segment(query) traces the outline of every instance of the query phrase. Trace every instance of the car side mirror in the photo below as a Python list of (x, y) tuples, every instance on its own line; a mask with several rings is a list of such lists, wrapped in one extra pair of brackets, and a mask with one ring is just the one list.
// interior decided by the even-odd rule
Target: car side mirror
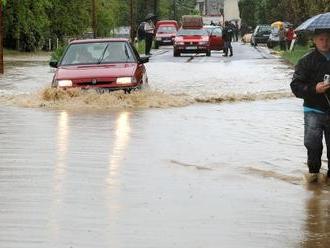
[(145, 56), (139, 58), (139, 63), (142, 64), (149, 62), (149, 57)]
[(50, 67), (55, 68), (59, 67), (58, 66), (58, 61), (56, 60), (51, 60), (49, 63)]

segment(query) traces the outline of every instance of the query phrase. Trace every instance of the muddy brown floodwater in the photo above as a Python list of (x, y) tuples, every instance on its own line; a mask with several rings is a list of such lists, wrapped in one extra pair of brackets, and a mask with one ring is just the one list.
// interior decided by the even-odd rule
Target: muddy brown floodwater
[[(222, 59), (220, 53), (214, 53), (211, 58), (197, 57), (190, 63), (172, 60), (170, 52), (153, 57), (148, 67), (150, 90), (127, 95), (120, 93), (100, 95), (93, 93), (62, 93), (46, 89), (53, 75), (46, 62), (7, 62), (7, 73), (0, 78), (0, 247), (8, 248), (65, 247), (107, 247), (132, 248), (161, 247), (165, 248), (208, 247), (330, 247), (330, 215), (329, 186), (325, 183), (309, 186), (303, 184), (302, 177), (306, 169), (303, 142), (303, 115), (300, 101), (292, 97), (288, 86), (293, 70), (276, 58), (260, 56), (255, 49), (235, 43), (235, 49), (254, 56), (231, 61)], [(239, 66), (244, 74), (234, 74)], [(188, 74), (201, 68), (201, 73)]]

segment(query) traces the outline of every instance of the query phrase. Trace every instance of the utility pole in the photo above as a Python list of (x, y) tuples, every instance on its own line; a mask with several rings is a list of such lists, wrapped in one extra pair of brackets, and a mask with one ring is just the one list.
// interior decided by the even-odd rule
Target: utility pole
[(0, 74), (2, 74), (4, 73), (4, 69), (3, 52), (3, 38), (4, 34), (3, 29), (3, 1), (1, 0), (0, 5)]
[(97, 30), (96, 23), (96, 0), (92, 0), (92, 26), (93, 34), (93, 38), (96, 38), (97, 34), (96, 36), (97, 31), (96, 28)]
[(134, 31), (133, 16), (134, 12), (133, 14), (133, 0), (130, 0), (129, 4), (130, 4), (129, 8), (130, 18), (129, 16), (130, 28), (130, 36), (132, 43), (134, 40)]
[(158, 0), (154, 0), (154, 15), (158, 16)]

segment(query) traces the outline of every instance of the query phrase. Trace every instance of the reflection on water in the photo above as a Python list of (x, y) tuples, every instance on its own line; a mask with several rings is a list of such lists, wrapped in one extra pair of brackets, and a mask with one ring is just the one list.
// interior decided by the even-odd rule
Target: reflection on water
[(307, 216), (306, 223), (306, 237), (303, 242), (302, 247), (307, 248), (321, 248), (330, 247), (330, 194), (329, 187), (324, 188), (320, 185), (316, 184), (308, 185), (308, 189), (312, 192), (312, 196), (307, 200), (306, 205)]
[(129, 142), (130, 136), (130, 113), (128, 112), (120, 112), (118, 117), (117, 118), (115, 126), (115, 132), (114, 141), (110, 155), (109, 168), (109, 182), (113, 183), (116, 179), (116, 175), (117, 175), (120, 164), (124, 156), (125, 150), (126, 149)]
[(69, 117), (67, 111), (63, 111), (59, 113), (57, 123), (57, 133), (56, 148), (57, 159), (55, 163), (53, 183), (53, 189), (54, 191), (50, 215), (50, 225), (53, 237), (57, 238), (59, 234), (60, 226), (58, 222), (58, 213), (61, 211), (64, 198), (64, 184), (66, 175), (67, 167), (68, 142), (69, 136)]
[(68, 114), (66, 111), (62, 111), (59, 115), (58, 117), (57, 136), (57, 160), (55, 166), (55, 190), (56, 192), (60, 192), (62, 187), (63, 179), (64, 175), (65, 176), (67, 164), (66, 158), (67, 158), (68, 149), (68, 145), (69, 127)]

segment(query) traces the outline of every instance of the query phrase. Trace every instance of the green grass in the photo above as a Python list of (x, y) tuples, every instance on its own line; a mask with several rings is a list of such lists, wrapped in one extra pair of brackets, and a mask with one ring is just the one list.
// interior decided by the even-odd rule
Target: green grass
[[(134, 42), (134, 45), (140, 55), (145, 53), (145, 40), (141, 40), (143, 41)], [(152, 48), (156, 47), (155, 46), (154, 42), (153, 40)]]
[(139, 54), (144, 54), (145, 52), (145, 42), (144, 40), (140, 40), (142, 41), (134, 42), (134, 45), (137, 50)]
[(305, 46), (299, 45), (295, 45), (293, 51), (288, 51), (290, 50), (285, 51), (281, 51), (279, 47), (278, 46), (273, 49), (274, 50), (278, 52), (282, 58), (283, 58), (293, 65), (296, 65), (300, 58), (302, 57), (312, 49), (309, 44)]
[(68, 46), (62, 46), (56, 49), (56, 50), (52, 52), (51, 56), (51, 60), (55, 60), (59, 61), (67, 47)]
[(311, 50), (310, 46), (306, 46), (296, 45), (293, 50), (294, 51), (287, 51), (281, 52), (281, 56), (292, 64), (295, 65), (296, 65), (300, 58), (302, 57)]

